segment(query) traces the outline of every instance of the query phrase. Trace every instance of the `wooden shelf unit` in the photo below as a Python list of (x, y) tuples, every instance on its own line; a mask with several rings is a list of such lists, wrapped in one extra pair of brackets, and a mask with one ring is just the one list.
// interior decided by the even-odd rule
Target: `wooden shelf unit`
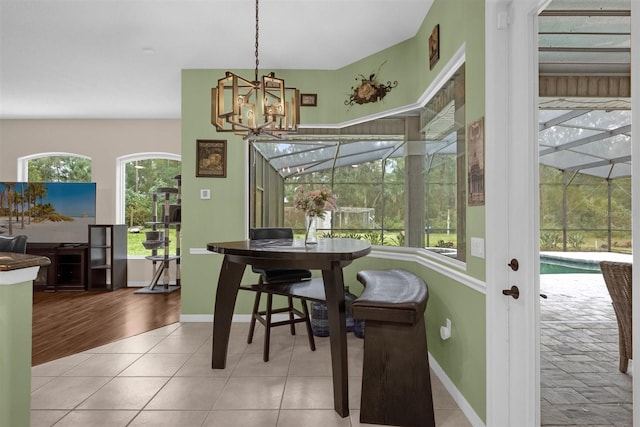
[(127, 230), (126, 225), (107, 224), (105, 225), (89, 225), (89, 234), (88, 251), (89, 255), (88, 270), (88, 277), (87, 290), (105, 290), (112, 291), (127, 286)]

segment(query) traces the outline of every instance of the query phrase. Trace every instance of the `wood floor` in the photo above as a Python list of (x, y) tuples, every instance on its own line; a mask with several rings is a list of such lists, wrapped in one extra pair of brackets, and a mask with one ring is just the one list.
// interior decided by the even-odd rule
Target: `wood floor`
[(154, 329), (179, 321), (180, 303), (180, 291), (164, 294), (133, 294), (138, 288), (126, 288), (111, 292), (34, 292), (33, 309), (32, 366), (37, 365)]

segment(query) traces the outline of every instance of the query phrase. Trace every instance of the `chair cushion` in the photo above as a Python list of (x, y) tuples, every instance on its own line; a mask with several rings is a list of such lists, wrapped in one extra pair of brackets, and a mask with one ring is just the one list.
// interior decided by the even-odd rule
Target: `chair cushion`
[(268, 284), (286, 282), (293, 282), (307, 280), (311, 278), (311, 273), (309, 270), (301, 269), (262, 269), (256, 268), (255, 272), (260, 273), (264, 284)]

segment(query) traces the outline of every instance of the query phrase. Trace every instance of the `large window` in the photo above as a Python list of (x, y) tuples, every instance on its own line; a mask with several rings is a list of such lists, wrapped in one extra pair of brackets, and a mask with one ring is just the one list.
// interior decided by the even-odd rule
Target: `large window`
[(386, 118), (346, 128), (334, 133), (323, 129), (305, 129), (298, 134), (282, 140), (253, 141), (250, 153), (250, 227), (277, 226), (291, 226), (300, 237), (304, 231), (304, 215), (293, 207), (295, 189), (301, 185), (305, 191), (329, 188), (337, 199), (337, 209), (327, 213), (317, 226), (320, 236), (348, 237), (365, 239), (376, 245), (407, 246), (425, 248), (435, 253), (462, 261), (466, 259), (465, 221), (467, 201), (467, 178), (465, 96), (465, 72), (462, 64), (422, 108), (397, 117)]

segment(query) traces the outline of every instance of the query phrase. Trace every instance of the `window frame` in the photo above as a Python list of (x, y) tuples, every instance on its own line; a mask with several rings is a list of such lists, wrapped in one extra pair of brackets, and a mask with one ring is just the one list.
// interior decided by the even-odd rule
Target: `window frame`
[(144, 160), (159, 159), (182, 161), (181, 155), (164, 152), (144, 152), (140, 153), (130, 154), (116, 158), (116, 183), (115, 187), (116, 191), (115, 198), (115, 220), (117, 224), (126, 224), (126, 216), (124, 211), (126, 191), (124, 187), (126, 183), (125, 174), (125, 168), (127, 163)]

